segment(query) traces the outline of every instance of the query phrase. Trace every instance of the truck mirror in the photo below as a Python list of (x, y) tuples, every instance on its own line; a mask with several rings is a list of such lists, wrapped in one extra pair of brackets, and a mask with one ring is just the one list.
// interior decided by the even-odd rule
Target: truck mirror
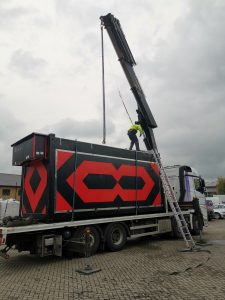
[(204, 189), (205, 187), (205, 180), (201, 178), (202, 186)]

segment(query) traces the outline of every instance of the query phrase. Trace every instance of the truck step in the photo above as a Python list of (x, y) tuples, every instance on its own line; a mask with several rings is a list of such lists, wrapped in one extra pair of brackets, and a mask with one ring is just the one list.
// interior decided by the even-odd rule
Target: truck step
[(132, 226), (130, 228), (131, 230), (142, 229), (147, 228), (158, 227), (158, 224), (146, 224), (148, 225), (144, 225)]
[(131, 239), (145, 236), (154, 235), (161, 233), (157, 230), (158, 231), (149, 232), (138, 234), (134, 234), (129, 237), (128, 240)]

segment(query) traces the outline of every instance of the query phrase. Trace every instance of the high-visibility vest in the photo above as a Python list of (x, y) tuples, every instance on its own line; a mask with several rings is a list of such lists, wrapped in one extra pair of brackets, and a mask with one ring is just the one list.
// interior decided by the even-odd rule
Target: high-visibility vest
[(128, 132), (135, 131), (137, 132), (138, 131), (141, 133), (139, 134), (143, 134), (143, 130), (141, 126), (137, 124), (133, 124), (135, 125), (132, 125), (128, 131)]

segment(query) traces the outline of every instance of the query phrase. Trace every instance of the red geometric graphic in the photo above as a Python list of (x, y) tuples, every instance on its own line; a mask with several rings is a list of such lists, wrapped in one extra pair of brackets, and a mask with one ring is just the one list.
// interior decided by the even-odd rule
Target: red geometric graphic
[(155, 206), (161, 206), (161, 196), (159, 192), (155, 199), (152, 205)]
[(63, 151), (58, 151), (57, 154), (57, 171), (73, 154), (73, 152)]
[(62, 196), (58, 191), (56, 194), (56, 206), (55, 211), (59, 212), (60, 211), (71, 211), (72, 208), (68, 203)]
[[(154, 185), (153, 181), (143, 166), (134, 166), (122, 164), (119, 168), (120, 169), (116, 169), (112, 163), (105, 162), (83, 161), (77, 169), (76, 172), (76, 177), (74, 176), (74, 172), (66, 179), (71, 188), (74, 188), (74, 177), (75, 179), (75, 190), (84, 203), (105, 202), (113, 202), (116, 198), (119, 195), (123, 201), (146, 201), (146, 200)], [(117, 183), (113, 189), (90, 189), (85, 185), (84, 180), (88, 174), (93, 174), (110, 175), (114, 177), (117, 181)], [(142, 189), (124, 189), (119, 185), (119, 181), (123, 176), (138, 177), (142, 178), (145, 184)]]
[[(46, 187), (47, 183), (47, 172), (45, 167), (41, 161), (34, 161), (31, 166), (28, 167), (24, 181), (24, 189), (26, 192), (27, 197), (29, 201), (33, 213), (34, 213)], [(30, 184), (31, 179), (33, 174), (35, 170), (37, 171), (40, 177), (40, 182), (35, 192), (33, 190)], [(46, 210), (42, 211), (46, 213)]]
[(159, 175), (159, 169), (157, 164), (155, 163), (150, 163), (150, 164), (152, 168), (155, 172), (157, 175), (158, 177)]

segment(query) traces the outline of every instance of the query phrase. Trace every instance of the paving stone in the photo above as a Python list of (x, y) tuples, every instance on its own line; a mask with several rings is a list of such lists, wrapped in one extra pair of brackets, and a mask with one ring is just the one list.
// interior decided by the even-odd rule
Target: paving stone
[(7, 260), (0, 259), (1, 280), (0, 289), (0, 299), (22, 300), (46, 300), (72, 300), (76, 299), (83, 300), (118, 300), (135, 299), (139, 300), (154, 299), (225, 299), (225, 220), (212, 220), (203, 235), (204, 239), (217, 241), (208, 248), (210, 252), (198, 252), (188, 253), (180, 252), (176, 250), (184, 248), (184, 242), (180, 240), (175, 240), (164, 237), (150, 237), (143, 239), (129, 242), (121, 252), (101, 252), (92, 257), (89, 261), (93, 267), (101, 268), (100, 272), (87, 276), (78, 274), (76, 270), (84, 267), (87, 261), (83, 258), (76, 257), (71, 260), (52, 257), (40, 258), (24, 253), (11, 252), (11, 258)]

